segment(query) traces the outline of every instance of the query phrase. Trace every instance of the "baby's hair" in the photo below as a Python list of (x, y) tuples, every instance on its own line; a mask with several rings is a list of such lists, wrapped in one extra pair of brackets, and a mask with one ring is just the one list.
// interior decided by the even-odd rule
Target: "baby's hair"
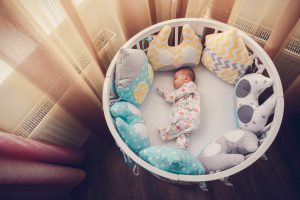
[(188, 67), (183, 67), (179, 69), (177, 69), (175, 73), (178, 71), (182, 71), (181, 70), (187, 73), (188, 75), (192, 80), (193, 81), (195, 81), (195, 74), (192, 68)]

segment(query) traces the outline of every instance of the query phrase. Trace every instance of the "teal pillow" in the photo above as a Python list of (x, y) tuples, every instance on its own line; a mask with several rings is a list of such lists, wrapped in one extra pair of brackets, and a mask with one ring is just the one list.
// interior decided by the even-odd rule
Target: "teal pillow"
[(199, 175), (207, 173), (205, 169), (202, 165), (199, 160), (198, 160), (191, 155), (186, 151), (183, 150), (177, 147), (163, 146), (153, 146), (147, 148), (140, 151), (139, 156), (141, 158), (150, 164), (162, 170), (173, 173), (178, 174), (195, 175)]
[(115, 119), (115, 124), (118, 131), (121, 137), (131, 150), (137, 154), (143, 149), (147, 147), (149, 147), (150, 143), (149, 140), (149, 136), (143, 119), (140, 110), (130, 103), (129, 102), (119, 101), (121, 102), (116, 102), (111, 106), (110, 110), (112, 115)]
[(148, 62), (147, 57), (143, 50), (137, 49), (131, 49), (121, 48), (119, 52), (118, 61), (117, 59), (115, 74), (115, 89), (117, 94), (122, 100), (127, 101), (133, 104), (138, 107), (140, 107), (151, 88), (153, 80), (154, 74), (152, 66)]
[(132, 125), (138, 123), (144, 123), (144, 121), (140, 110), (132, 104), (128, 102), (124, 101), (118, 101), (116, 102), (115, 102), (111, 105), (110, 110), (112, 115), (115, 119), (118, 118), (122, 118), (128, 125)]

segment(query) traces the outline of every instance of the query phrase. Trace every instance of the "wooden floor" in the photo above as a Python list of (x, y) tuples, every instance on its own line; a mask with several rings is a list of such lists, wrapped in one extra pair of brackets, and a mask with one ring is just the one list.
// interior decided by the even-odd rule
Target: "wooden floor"
[[(208, 187), (208, 193), (199, 189), (198, 185), (193, 185), (185, 186), (168, 183), (158, 179), (145, 170), (141, 170), (139, 176), (134, 176), (131, 168), (125, 165), (123, 160), (123, 156), (115, 145), (103, 145), (95, 135), (91, 138), (86, 146), (87, 156), (87, 160), (83, 167), (87, 173), (87, 178), (80, 185), (73, 189), (71, 199), (82, 200), (100, 200), (104, 199), (113, 200), (143, 200), (188, 199), (193, 200), (200, 199), (229, 200), (233, 199), (252, 200), (258, 199), (283, 200), (300, 200), (300, 116), (293, 115), (289, 118), (284, 120), (278, 135), (266, 154), (269, 159), (269, 161), (259, 160), (246, 169), (241, 172), (231, 176), (229, 180), (233, 183), (234, 187), (225, 186), (221, 181), (212, 181), (207, 183)], [(284, 57), (276, 60), (279, 73), (280, 73), (284, 88), (288, 87), (296, 76), (300, 71), (300, 67), (299, 62), (291, 61), (287, 61)]]

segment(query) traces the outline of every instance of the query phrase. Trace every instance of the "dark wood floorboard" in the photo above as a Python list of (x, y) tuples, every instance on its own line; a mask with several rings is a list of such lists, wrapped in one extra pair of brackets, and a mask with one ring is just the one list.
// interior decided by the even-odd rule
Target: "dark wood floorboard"
[[(72, 194), (72, 199), (77, 200), (128, 200), (159, 200), (172, 199), (199, 200), (257, 200), (300, 200), (300, 117), (294, 115), (288, 119), (284, 119), (280, 130), (274, 142), (266, 153), (269, 159), (269, 161), (259, 160), (243, 171), (230, 177), (230, 181), (234, 184), (234, 187), (225, 186), (221, 181), (214, 181), (208, 182), (208, 192), (201, 191), (197, 185), (176, 185), (162, 181), (146, 171), (141, 169), (139, 176), (134, 176), (131, 168), (124, 164), (123, 156), (117, 147), (104, 145), (96, 136), (92, 137), (85, 147), (87, 152), (87, 159), (83, 167), (87, 173), (87, 178), (80, 185), (73, 189)], [(280, 56), (275, 62), (281, 77), (284, 88), (285, 90), (300, 73), (300, 68), (299, 61), (288, 59), (284, 56)]]

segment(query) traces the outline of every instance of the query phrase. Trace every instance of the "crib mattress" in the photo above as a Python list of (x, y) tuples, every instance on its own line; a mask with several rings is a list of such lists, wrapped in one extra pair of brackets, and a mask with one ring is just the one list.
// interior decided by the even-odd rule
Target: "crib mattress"
[[(196, 83), (200, 91), (201, 99), (201, 112), (200, 117), (201, 117), (199, 129), (190, 136), (190, 146), (188, 150), (193, 156), (197, 156), (208, 143), (224, 133), (233, 130), (237, 128), (234, 118), (233, 96), (234, 90), (234, 86), (223, 81), (207, 70), (204, 66), (199, 65), (194, 68), (194, 70), (196, 77)], [(174, 90), (173, 85), (173, 72), (168, 72), (156, 72), (154, 78), (153, 86), (141, 107), (144, 119), (145, 119), (147, 128), (149, 132), (151, 146), (158, 145), (166, 145), (175, 146), (175, 141), (163, 142), (158, 133), (159, 128), (167, 127), (170, 122), (170, 116), (172, 104), (166, 102), (157, 94), (156, 89), (158, 86), (169, 90), (170, 91)]]

